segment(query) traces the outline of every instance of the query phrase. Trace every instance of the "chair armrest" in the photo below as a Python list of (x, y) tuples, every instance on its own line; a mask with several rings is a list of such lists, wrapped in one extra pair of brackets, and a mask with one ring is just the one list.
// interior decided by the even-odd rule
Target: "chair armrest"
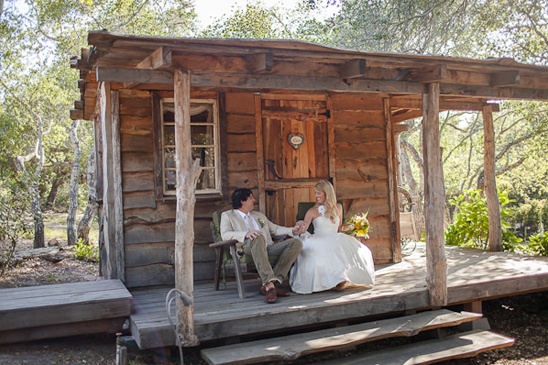
[(232, 240), (228, 240), (217, 242), (216, 242), (209, 244), (209, 247), (214, 248), (228, 246), (234, 245), (239, 241), (235, 239), (230, 239)]

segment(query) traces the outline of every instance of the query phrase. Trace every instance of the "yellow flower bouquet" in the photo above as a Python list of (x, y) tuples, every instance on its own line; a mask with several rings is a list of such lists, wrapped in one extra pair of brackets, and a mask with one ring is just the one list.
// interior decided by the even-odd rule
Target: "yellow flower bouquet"
[(347, 230), (344, 231), (344, 233), (357, 236), (358, 237), (363, 237), (367, 239), (370, 237), (368, 235), (370, 224), (367, 217), (369, 210), (363, 214), (358, 214), (351, 217), (348, 221), (346, 225)]

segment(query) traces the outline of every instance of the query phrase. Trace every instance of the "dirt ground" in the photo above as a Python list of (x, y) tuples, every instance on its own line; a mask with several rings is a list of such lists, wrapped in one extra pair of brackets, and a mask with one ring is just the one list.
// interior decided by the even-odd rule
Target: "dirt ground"
[[(455, 364), (478, 365), (494, 364), (499, 365), (548, 365), (548, 292), (543, 292), (483, 302), (484, 316), (488, 318), (492, 331), (515, 338), (515, 343), (512, 347), (486, 352), (470, 359), (444, 362), (445, 365)], [(32, 364), (94, 364), (103, 365), (115, 363), (116, 339), (115, 334), (99, 334), (47, 340), (0, 346), (0, 364), (7, 365)], [(33, 258), (19, 263), (0, 279), (0, 288), (55, 284), (69, 282), (100, 280), (97, 263), (76, 260), (72, 249), (61, 243), (63, 250), (57, 254), (61, 261), (54, 263), (44, 258)], [(366, 352), (382, 346), (393, 346), (400, 341), (392, 339), (375, 345), (363, 345), (351, 351), (308, 356), (297, 361), (298, 364), (315, 363), (323, 359), (351, 355), (357, 352)], [(138, 365), (159, 363), (178, 364), (176, 348), (171, 360), (154, 359), (152, 352), (138, 350), (128, 344), (128, 365)], [(184, 350), (185, 362), (189, 364), (205, 364), (199, 358), (199, 348)], [(20, 245), (20, 249), (28, 248), (29, 242)]]

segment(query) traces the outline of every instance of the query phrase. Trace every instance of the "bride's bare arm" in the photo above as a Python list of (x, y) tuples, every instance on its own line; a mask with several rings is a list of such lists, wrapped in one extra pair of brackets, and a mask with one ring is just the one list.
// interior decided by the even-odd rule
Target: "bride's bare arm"
[(305, 215), (304, 220), (304, 224), (305, 226), (303, 230), (305, 233), (306, 231), (313, 220), (320, 215), (316, 206), (314, 206), (310, 208)]
[(340, 232), (342, 231), (343, 223), (343, 209), (341, 204), (337, 204), (337, 214), (339, 218), (339, 224), (338, 231)]

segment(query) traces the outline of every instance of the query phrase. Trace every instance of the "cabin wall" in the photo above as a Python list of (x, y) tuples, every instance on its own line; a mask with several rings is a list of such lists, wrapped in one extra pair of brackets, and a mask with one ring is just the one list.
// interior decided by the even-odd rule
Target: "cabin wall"
[[(154, 104), (161, 97), (172, 97), (172, 92), (161, 92), (156, 98), (152, 92), (120, 89), (119, 94), (121, 159), (122, 163), (122, 182), (124, 213), (125, 282), (128, 287), (174, 284), (174, 252), (176, 201), (173, 197), (163, 197), (159, 185), (155, 156), (155, 139), (160, 137), (155, 131)], [(335, 177), (338, 199), (343, 200), (348, 215), (368, 211), (371, 225), (370, 238), (367, 242), (377, 262), (386, 262), (391, 260), (387, 162), (385, 137), (386, 133), (383, 111), (382, 98), (337, 94), (332, 96), (332, 116), (334, 124)], [(223, 189), (223, 196), (205, 198), (197, 196), (195, 211), (194, 278), (198, 281), (212, 278), (214, 270), (214, 251), (207, 246), (212, 240), (210, 225), (213, 211), (230, 209), (229, 194), (238, 187), (248, 187), (258, 195), (255, 95), (250, 92), (231, 92), (216, 94), (195, 93), (191, 97), (218, 97), (220, 110), (221, 162)]]
[(368, 218), (370, 222), (370, 239), (365, 243), (372, 251), (375, 262), (388, 262), (392, 260), (390, 232), (390, 212), (387, 153), (386, 144), (386, 125), (384, 113), (383, 98), (356, 94), (333, 94), (332, 99), (332, 110), (331, 114), (334, 121), (336, 188), (338, 198), (344, 202), (347, 216), (362, 213), (369, 211)]

